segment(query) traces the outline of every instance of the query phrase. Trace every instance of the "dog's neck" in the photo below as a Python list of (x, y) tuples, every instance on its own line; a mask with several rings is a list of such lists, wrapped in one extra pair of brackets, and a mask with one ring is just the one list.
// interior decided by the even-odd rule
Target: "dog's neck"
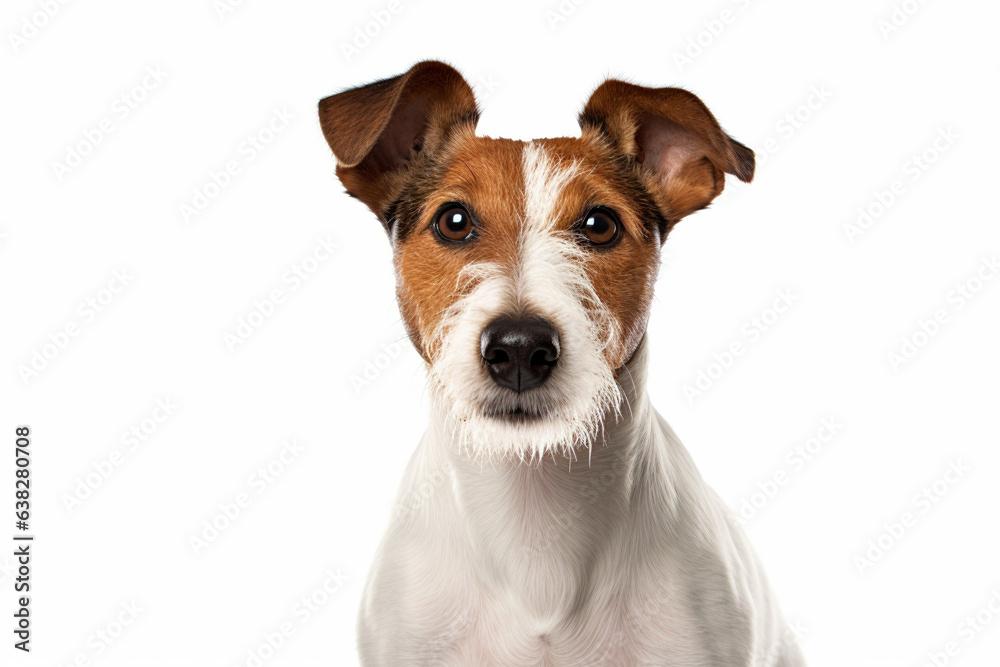
[(482, 462), (456, 445), (439, 422), (440, 432), (433, 433), (435, 419), (432, 419), (432, 441), (445, 447), (456, 505), (461, 515), (463, 536), (469, 544), (472, 558), (479, 561), (497, 586), (521, 596), (534, 612), (544, 617), (566, 612), (587, 580), (588, 566), (621, 541), (632, 509), (636, 462), (645, 459), (655, 418), (645, 393), (646, 352), (644, 339), (630, 360), (617, 374), (623, 397), (619, 416), (608, 415), (602, 431), (588, 447), (577, 448), (573, 459), (557, 453), (529, 462), (516, 459)]

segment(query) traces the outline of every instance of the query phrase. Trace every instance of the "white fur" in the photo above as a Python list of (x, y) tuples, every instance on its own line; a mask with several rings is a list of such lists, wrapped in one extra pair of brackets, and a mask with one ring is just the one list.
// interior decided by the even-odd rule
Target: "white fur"
[[(797, 667), (805, 664), (777, 609), (757, 560), (731, 513), (701, 479), (682, 444), (650, 404), (645, 390), (645, 340), (616, 379), (601, 353), (605, 345), (618, 344), (619, 329), (587, 280), (577, 245), (552, 230), (553, 204), (576, 167), (557, 168), (537, 145), (529, 144), (524, 151), (526, 214), (516, 270), (490, 265), (468, 266), (457, 287), (465, 294), (446, 315), (433, 341), (431, 423), (407, 469), (394, 516), (367, 583), (359, 622), (359, 648), (364, 665), (651, 665)], [(550, 319), (560, 330), (563, 351), (551, 378), (541, 387), (514, 398), (494, 387), (479, 358), (479, 335), (486, 323), (497, 315), (526, 310)], [(545, 414), (540, 420), (513, 424), (485, 413), (482, 406), (503, 399)]]

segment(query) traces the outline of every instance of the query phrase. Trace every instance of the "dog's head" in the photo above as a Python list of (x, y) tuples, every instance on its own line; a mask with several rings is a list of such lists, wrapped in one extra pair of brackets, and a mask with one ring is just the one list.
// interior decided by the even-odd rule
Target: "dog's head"
[(662, 244), (670, 228), (683, 217), (709, 204), (723, 189), (726, 172), (749, 182), (754, 172), (754, 152), (727, 136), (704, 104), (695, 95), (678, 88), (651, 89), (609, 79), (595, 90), (580, 116), (582, 136), (525, 142), (475, 136), (478, 112), (472, 89), (458, 72), (441, 62), (421, 62), (404, 74), (332, 95), (318, 104), (322, 130), (338, 161), (337, 174), (349, 193), (366, 204), (382, 222), (392, 242), (400, 311), (413, 344), (429, 365), (435, 401), (441, 402), (460, 441), (480, 454), (528, 457), (590, 444), (606, 418), (620, 409), (621, 393), (616, 375), (638, 347), (646, 328)]

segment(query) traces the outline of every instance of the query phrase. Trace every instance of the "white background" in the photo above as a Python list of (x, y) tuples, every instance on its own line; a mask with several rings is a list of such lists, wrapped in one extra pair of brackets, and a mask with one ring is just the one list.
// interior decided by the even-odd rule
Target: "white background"
[[(961, 625), (991, 602), (1000, 611), (1000, 449), (998, 439), (1000, 281), (982, 262), (1000, 256), (1000, 227), (995, 206), (998, 142), (996, 2), (908, 3), (887, 35), (896, 0), (815, 4), (782, 0), (702, 3), (552, 2), (475, 6), (419, 1), (344, 3), (246, 1), (220, 16), (220, 2), (70, 2), (46, 18), (39, 0), (11, 0), (4, 4), (2, 59), (3, 198), (0, 202), (0, 424), (0, 539), (11, 546), (14, 425), (33, 427), (33, 652), (13, 651), (13, 546), (0, 548), (0, 664), (243, 665), (285, 621), (294, 631), (265, 665), (354, 665), (354, 621), (366, 572), (388, 518), (402, 471), (425, 423), (424, 370), (404, 336), (394, 302), (389, 246), (376, 219), (343, 193), (314, 113), (317, 99), (347, 87), (400, 73), (421, 58), (441, 58), (460, 68), (480, 94), (482, 134), (523, 138), (577, 134), (576, 116), (592, 89), (608, 74), (651, 86), (682, 85), (703, 98), (729, 132), (758, 151), (758, 178), (749, 186), (731, 180), (723, 199), (681, 223), (668, 240), (650, 328), (652, 400), (684, 440), (711, 486), (749, 519), (746, 526), (812, 665), (923, 665), (953, 641), (958, 653), (937, 664), (996, 665), (1000, 648), (1000, 614), (984, 611), (979, 632)], [(252, 502), (198, 554), (189, 541), (243, 492)], [(232, 351), (225, 339), (277, 288), (285, 300)], [(261, 493), (250, 476), (276, 458), (290, 438), (303, 449)], [(802, 467), (788, 460), (830, 417), (841, 425)], [(968, 469), (928, 505), (914, 498), (957, 463)], [(365, 43), (357, 37), (374, 13), (392, 17)], [(860, 207), (879, 213), (860, 235), (848, 235)], [(795, 300), (775, 321), (767, 311), (782, 289)], [(305, 620), (293, 605), (312, 594), (325, 601)], [(684, 395), (701, 370), (715, 377), (700, 396)], [(902, 365), (890, 362), (907, 337), (921, 345)], [(231, 160), (240, 168), (223, 189), (209, 185)], [(311, 261), (319, 238), (339, 245), (333, 257)], [(123, 603), (142, 609), (124, 630), (116, 625)], [(161, 424), (151, 420), (159, 398), (177, 405)], [(284, 278), (295, 265), (314, 269), (299, 286)], [(133, 427), (151, 432), (132, 450), (122, 440)], [(195, 216), (181, 214), (205, 190), (213, 196)], [(58, 167), (72, 151), (89, 153), (68, 173)], [(930, 337), (918, 332), (939, 310), (945, 318)], [(754, 340), (746, 332), (756, 316), (771, 322)], [(122, 269), (129, 278), (118, 294), (105, 289)], [(888, 528), (906, 513), (914, 520), (893, 538)], [(276, 111), (293, 119), (269, 135)], [(729, 363), (723, 352), (738, 341), (744, 352)], [(979, 290), (959, 305), (958, 285)], [(320, 594), (329, 571), (343, 581)], [(106, 118), (112, 130), (89, 141)], [(87, 299), (105, 302), (91, 317)]]

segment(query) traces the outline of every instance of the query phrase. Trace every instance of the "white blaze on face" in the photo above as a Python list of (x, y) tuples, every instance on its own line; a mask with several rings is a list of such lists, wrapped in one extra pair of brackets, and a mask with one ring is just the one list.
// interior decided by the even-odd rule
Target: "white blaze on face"
[[(603, 353), (605, 347), (616, 344), (619, 336), (617, 322), (600, 302), (584, 268), (588, 251), (567, 233), (556, 229), (557, 204), (565, 186), (578, 172), (577, 165), (556, 165), (538, 144), (527, 143), (523, 151), (524, 211), (514, 268), (480, 264), (467, 266), (460, 280), (473, 287), (443, 317), (437, 336), (441, 349), (430, 369), (435, 388), (435, 413), (447, 414), (449, 427), (461, 445), (482, 458), (512, 457), (530, 460), (556, 450), (571, 455), (573, 448), (591, 445), (607, 413), (619, 410), (620, 390)], [(561, 355), (547, 382), (520, 395), (493, 383), (481, 359), (480, 339), (483, 328), (497, 316), (518, 314), (545, 318), (555, 325), (560, 335)], [(537, 416), (529, 419), (499, 416), (495, 413), (517, 409)]]

